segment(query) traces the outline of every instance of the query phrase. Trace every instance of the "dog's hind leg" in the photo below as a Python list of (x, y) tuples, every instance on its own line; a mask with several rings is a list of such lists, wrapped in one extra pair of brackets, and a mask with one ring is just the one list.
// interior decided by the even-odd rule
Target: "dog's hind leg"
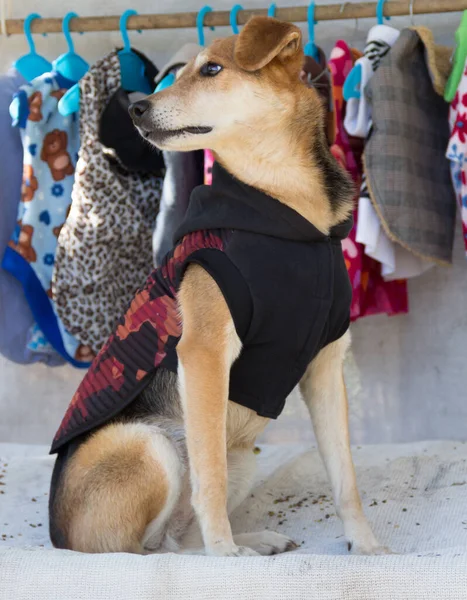
[(347, 399), (342, 367), (345, 353), (350, 343), (350, 334), (346, 333), (342, 338), (324, 348), (309, 366), (299, 385), (311, 416), (320, 452), (331, 483), (337, 515), (342, 519), (349, 549), (358, 554), (381, 554), (389, 551), (378, 543), (364, 515), (357, 487), (354, 467), (351, 455), (348, 428)]
[(120, 552), (145, 553), (161, 543), (169, 520), (178, 500), (184, 468), (174, 445), (158, 427), (139, 422), (113, 424), (102, 428), (82, 444), (70, 460), (57, 493), (55, 517), (58, 526), (63, 533), (67, 548), (84, 552)]

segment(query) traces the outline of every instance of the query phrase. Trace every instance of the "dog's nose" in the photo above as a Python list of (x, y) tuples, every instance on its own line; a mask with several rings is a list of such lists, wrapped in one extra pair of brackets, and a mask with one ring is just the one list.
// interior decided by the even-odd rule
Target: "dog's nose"
[(141, 100), (131, 104), (128, 109), (132, 119), (136, 124), (141, 121), (144, 115), (150, 107), (150, 102), (147, 100)]

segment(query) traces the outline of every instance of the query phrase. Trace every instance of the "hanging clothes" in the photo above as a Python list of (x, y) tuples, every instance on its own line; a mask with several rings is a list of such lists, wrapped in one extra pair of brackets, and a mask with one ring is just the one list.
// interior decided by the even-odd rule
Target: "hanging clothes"
[[(5, 74), (0, 76), (0, 134), (2, 142), (0, 146), (0, 208), (2, 216), (0, 220), (0, 259), (2, 258), (16, 223), (21, 195), (23, 164), (23, 150), (19, 128), (12, 128), (9, 108), (13, 95), (18, 92), (20, 87), (28, 83), (15, 69), (11, 69)], [(27, 345), (32, 342), (38, 329), (27, 301), (20, 281), (5, 270), (0, 267), (0, 353), (10, 360), (20, 364), (27, 364), (39, 361), (52, 366), (64, 363), (64, 359), (48, 344), (46, 352), (31, 350)]]
[(467, 256), (467, 59), (466, 61), (464, 71), (456, 94), (453, 101), (450, 106), (449, 114), (450, 136), (446, 154), (447, 158), (450, 160), (452, 180), (461, 216), (463, 237), (465, 250)]
[(305, 85), (316, 90), (321, 98), (324, 106), (326, 110), (329, 110), (331, 106), (331, 98), (332, 94), (330, 77), (325, 52), (318, 46), (316, 46), (317, 55), (316, 59), (311, 56), (305, 55), (302, 70), (300, 74), (300, 78)]
[(449, 51), (435, 46), (431, 32), (424, 27), (403, 30), (367, 85), (366, 92), (371, 105), (373, 126), (365, 147), (364, 161), (368, 187), (372, 203), (390, 240), (402, 246), (421, 259), (441, 265), (451, 264), (455, 224), (456, 202), (451, 183), (449, 163), (444, 156), (449, 138), (448, 107), (442, 96), (449, 68)]
[[(386, 282), (381, 278), (381, 265), (365, 254), (363, 246), (356, 241), (356, 224), (342, 244), (345, 260), (352, 286), (353, 294), (351, 308), (351, 319), (355, 320), (361, 317), (381, 313), (392, 315), (408, 312), (408, 304), (407, 285), (405, 280)], [(343, 96), (343, 88), (344, 82), (354, 63), (354, 55), (344, 41), (340, 40), (332, 50), (329, 61), (329, 66), (332, 78), (332, 88), (334, 107), (335, 142), (331, 149), (334, 156), (349, 173), (355, 183), (357, 191), (361, 180), (361, 173), (344, 127), (345, 112), (346, 108)], [(356, 202), (353, 221), (357, 223), (359, 216)]]
[[(384, 230), (370, 199), (365, 175), (363, 174), (358, 203), (359, 215), (356, 232), (356, 240), (364, 245), (366, 254), (382, 264), (381, 271), (385, 280), (404, 279), (417, 276), (434, 265), (422, 260), (401, 246), (390, 240)], [(365, 139), (370, 132), (372, 123), (371, 116), (371, 106), (365, 91), (367, 84), (398, 38), (400, 33), (397, 29), (384, 25), (376, 25), (369, 32), (363, 57), (355, 63), (361, 67), (360, 97), (348, 99), (344, 124), (347, 132), (351, 135)]]
[(207, 148), (204, 152), (204, 185), (212, 185), (212, 176), (213, 166), (215, 161), (214, 156), (212, 151)]
[(57, 238), (70, 205), (76, 158), (79, 141), (77, 120), (61, 116), (57, 108), (58, 101), (74, 83), (57, 73), (47, 73), (24, 85), (15, 96), (10, 108), (13, 119), (13, 125), (19, 128), (23, 146), (23, 177), (21, 201), (19, 207), (16, 228), (3, 257), (2, 266), (19, 280), (40, 332), (34, 328), (28, 348), (42, 355), (50, 350), (50, 345), (67, 360), (76, 366), (83, 366), (79, 342), (68, 333), (56, 313), (51, 298), (51, 284)]
[[(154, 161), (154, 171), (135, 171), (133, 163), (129, 168), (120, 161), (124, 153), (118, 150), (119, 143), (126, 143), (120, 136), (112, 136), (107, 132), (107, 140), (112, 139), (113, 148), (106, 147), (102, 140), (107, 106), (111, 103), (114, 122), (107, 125), (117, 127), (120, 120), (129, 119), (125, 102), (112, 102), (116, 95), (122, 97), (119, 55), (114, 51), (94, 64), (79, 82), (81, 98), (79, 121), (81, 144), (79, 152), (71, 210), (59, 236), (53, 278), (53, 293), (58, 312), (68, 330), (94, 353), (98, 352), (110, 333), (116, 320), (121, 314), (137, 288), (143, 284), (152, 266), (152, 234), (158, 209), (162, 183), (159, 161)], [(148, 68), (148, 59), (144, 58), (148, 82), (153, 87), (154, 66)], [(131, 136), (131, 144), (133, 148), (146, 144), (141, 136)], [(152, 168), (146, 161), (146, 169)]]
[[(160, 265), (164, 257), (173, 248), (173, 235), (182, 222), (187, 210), (191, 193), (195, 187), (203, 183), (203, 151), (187, 152), (163, 151), (164, 160), (166, 168), (159, 211), (153, 235), (154, 266)], [(186, 44), (172, 57), (159, 73), (156, 79), (156, 84), (170, 73), (175, 73), (201, 51), (202, 47), (197, 44)]]
[(348, 100), (346, 104), (346, 110), (344, 122), (344, 127), (349, 135), (365, 138), (369, 132), (371, 125), (371, 109), (364, 92), (367, 84), (373, 74), (377, 69), (381, 61), (391, 48), (399, 36), (399, 30), (385, 25), (376, 25), (369, 30), (363, 56), (355, 62), (355, 66), (359, 66), (361, 70), (361, 78), (359, 87), (360, 91), (360, 98), (353, 97)]
[(326, 116), (326, 134), (329, 145), (333, 144), (335, 134), (334, 130), (332, 106), (332, 97), (330, 76), (325, 53), (319, 46), (316, 46), (317, 54), (317, 59), (310, 56), (305, 55), (304, 62), (300, 76), (300, 78), (305, 85), (316, 90), (323, 102)]
[(163, 184), (160, 208), (157, 218), (152, 240), (154, 257), (154, 266), (160, 265), (164, 257), (173, 247), (173, 237), (176, 230), (184, 219), (189, 203), (191, 193), (195, 187), (203, 184), (203, 151), (197, 151), (185, 152), (163, 151), (166, 170)]

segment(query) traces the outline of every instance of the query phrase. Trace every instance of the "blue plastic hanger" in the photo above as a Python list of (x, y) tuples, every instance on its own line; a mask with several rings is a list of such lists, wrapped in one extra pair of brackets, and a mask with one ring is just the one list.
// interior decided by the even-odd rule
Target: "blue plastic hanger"
[(154, 93), (156, 93), (165, 89), (171, 86), (175, 81), (176, 77), (174, 73), (168, 73), (157, 85), (154, 91)]
[(24, 33), (31, 51), (14, 62), (13, 66), (27, 81), (31, 81), (35, 78), (43, 74), (52, 70), (52, 64), (46, 59), (38, 54), (37, 54), (31, 32), (31, 22), (35, 19), (41, 18), (38, 13), (32, 13), (26, 17), (24, 24)]
[(269, 7), (268, 9), (267, 16), (273, 18), (275, 18), (276, 12), (276, 4), (274, 3), (272, 3)]
[(68, 116), (73, 113), (79, 111), (80, 103), (80, 89), (79, 84), (76, 84), (70, 88), (58, 102), (58, 109), (59, 113), (63, 116)]
[[(361, 92), (362, 68), (360, 64), (355, 64), (344, 82), (343, 93), (344, 99), (347, 101), (352, 98), (357, 98), (358, 100), (361, 96)], [(386, 0), (378, 0), (376, 8), (376, 12), (378, 25), (382, 25), (384, 23), (384, 19), (388, 20), (391, 18), (384, 16), (384, 4)]]
[(389, 20), (390, 20), (390, 16), (384, 16), (384, 4), (387, 0), (378, 0), (376, 9), (378, 25), (382, 25), (384, 23), (384, 19)]
[[(152, 89), (144, 75), (145, 67), (143, 61), (131, 49), (126, 26), (129, 17), (138, 13), (133, 10), (126, 10), (120, 18), (120, 30), (123, 38), (124, 48), (118, 54), (120, 65), (122, 86), (127, 92), (139, 91), (145, 94), (152, 94)], [(75, 85), (67, 91), (58, 104), (58, 110), (64, 117), (79, 111), (80, 95), (79, 85)]]
[(455, 34), (456, 48), (452, 60), (452, 70), (445, 89), (444, 99), (448, 102), (452, 102), (455, 96), (458, 87), (462, 77), (467, 56), (467, 10), (465, 10), (462, 15), (460, 24)]
[(130, 16), (137, 15), (136, 10), (126, 10), (120, 18), (120, 30), (122, 37), (124, 46), (122, 50), (118, 52), (121, 74), (122, 86), (126, 91), (131, 92), (138, 91), (147, 94), (151, 94), (153, 90), (150, 85), (145, 76), (145, 65), (139, 56), (132, 51), (129, 40), (127, 28), (127, 22)]
[(304, 50), (304, 54), (313, 58), (318, 61), (319, 55), (318, 49), (315, 43), (315, 34), (314, 29), (317, 22), (314, 17), (315, 13), (315, 3), (314, 1), (309, 4), (307, 13), (307, 17), (309, 36), (309, 40), (305, 46)]
[(235, 35), (239, 34), (239, 30), (237, 20), (237, 16), (239, 11), (243, 10), (243, 8), (240, 4), (236, 4), (231, 10), (230, 12), (230, 16), (229, 18), (231, 27), (234, 34)]
[[(198, 40), (200, 46), (204, 46), (205, 42), (204, 33), (203, 26), (204, 28), (204, 18), (207, 13), (212, 11), (212, 8), (209, 6), (205, 6), (197, 13), (196, 23), (198, 34)], [(175, 82), (176, 78), (175, 73), (169, 73), (159, 82), (154, 91), (156, 93), (165, 89), (171, 86)], [(211, 26), (210, 29), (214, 31), (214, 27)]]
[(68, 46), (68, 52), (61, 55), (53, 62), (53, 69), (63, 76), (70, 80), (77, 82), (85, 75), (89, 68), (89, 64), (74, 51), (74, 44), (70, 33), (69, 26), (70, 20), (79, 16), (74, 12), (68, 12), (63, 19), (62, 30)]
[[(208, 12), (212, 12), (213, 9), (209, 6), (205, 5), (198, 13), (196, 19), (196, 24), (198, 36), (198, 41), (199, 45), (203, 47), (205, 46), (204, 25), (204, 20), (205, 16)], [(214, 30), (213, 25), (209, 29)]]
[(360, 64), (355, 64), (352, 68), (345, 80), (343, 88), (343, 95), (345, 100), (347, 101), (352, 98), (357, 98), (358, 100), (361, 96), (361, 91), (360, 91), (362, 76), (362, 68)]

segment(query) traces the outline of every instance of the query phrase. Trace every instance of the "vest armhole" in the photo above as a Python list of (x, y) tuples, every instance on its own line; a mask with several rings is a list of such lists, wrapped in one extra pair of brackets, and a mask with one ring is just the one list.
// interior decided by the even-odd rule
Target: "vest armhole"
[(189, 264), (197, 264), (204, 268), (213, 278), (219, 287), (226, 301), (232, 316), (237, 334), (243, 343), (249, 330), (253, 312), (253, 304), (249, 288), (245, 280), (238, 269), (222, 250), (211, 248), (206, 248), (195, 251), (188, 257), (184, 263), (179, 282), (179, 285), (183, 278), (185, 271)]

